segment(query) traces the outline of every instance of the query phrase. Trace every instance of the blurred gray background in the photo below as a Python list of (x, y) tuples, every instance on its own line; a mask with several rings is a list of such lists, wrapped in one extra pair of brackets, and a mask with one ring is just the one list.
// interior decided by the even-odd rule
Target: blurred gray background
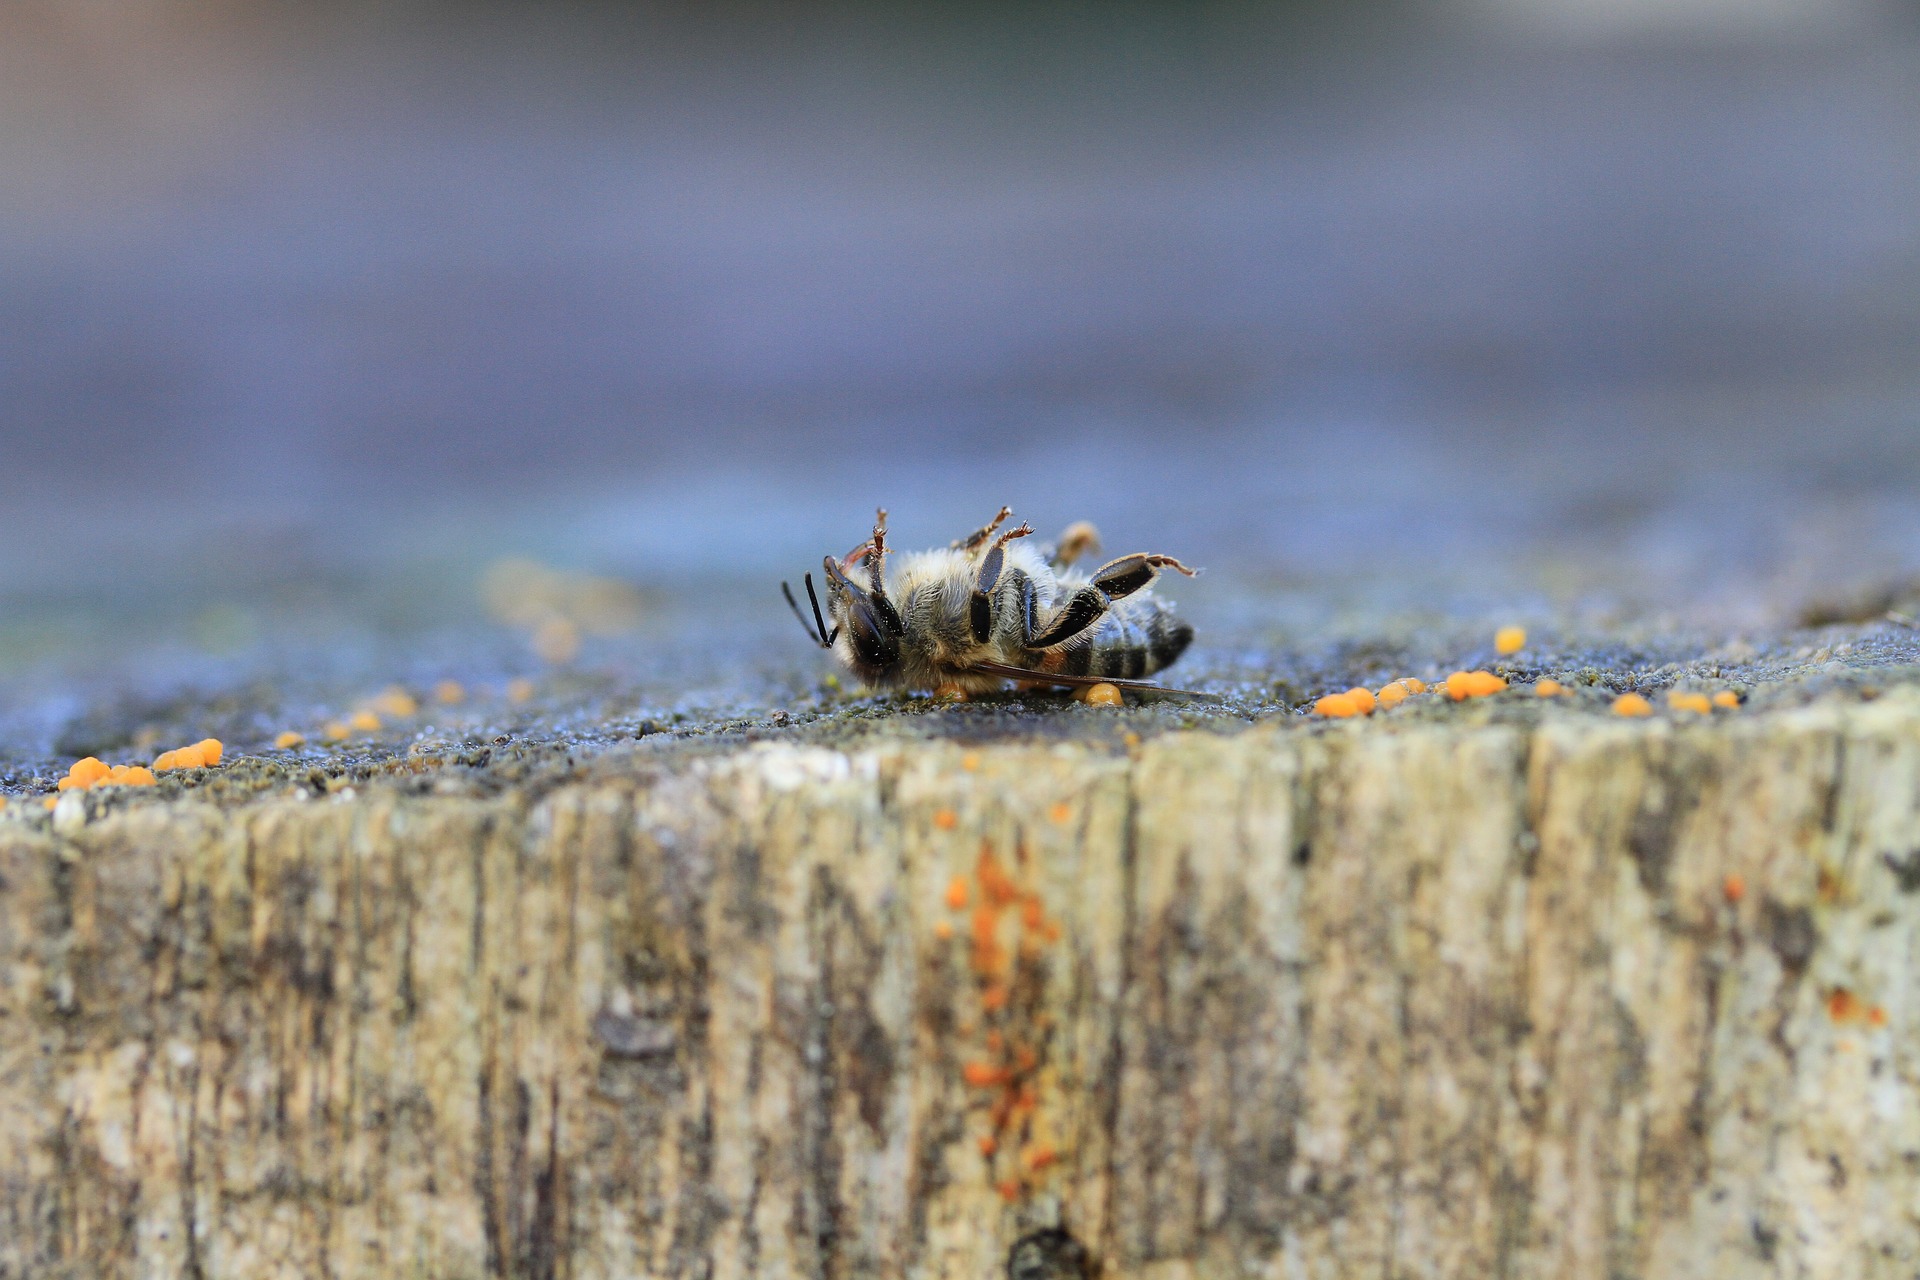
[(245, 4), (220, 0), (20, 0), (0, 18), (0, 671), (175, 643), (217, 650), (345, 612), (402, 630), (466, 615), (481, 566), (510, 553), (624, 578), (670, 602), (676, 636), (717, 627), (791, 628), (771, 585), (856, 542), (882, 502), (903, 545), (944, 541), (1009, 500), (1044, 530), (1091, 517), (1119, 549), (1170, 550), (1216, 571), (1177, 592), (1221, 635), (1258, 629), (1268, 603), (1364, 587), (1390, 608), (1454, 598), (1770, 625), (1807, 601), (1920, 571), (1920, 9), (1872, 0), (1473, 0), (1452, 4)]

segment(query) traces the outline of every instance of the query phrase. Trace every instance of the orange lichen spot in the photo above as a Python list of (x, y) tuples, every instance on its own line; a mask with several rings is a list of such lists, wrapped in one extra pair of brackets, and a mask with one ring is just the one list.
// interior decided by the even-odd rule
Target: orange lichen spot
[(1041, 935), (1045, 942), (1050, 943), (1058, 942), (1062, 935), (1062, 929), (1059, 923), (1053, 920), (1047, 920), (1042, 927)]
[(953, 910), (962, 910), (967, 906), (970, 896), (969, 882), (964, 875), (955, 875), (950, 881), (945, 893), (946, 904)]
[(1036, 1109), (1038, 1100), (1036, 1091), (1032, 1084), (1022, 1085), (1013, 1099), (1012, 1114), (1016, 1117), (1023, 1117), (1031, 1113)]
[(1723, 709), (1735, 709), (1741, 705), (1739, 696), (1731, 690), (1721, 690), (1714, 693), (1711, 698), (1712, 706)]
[(1543, 678), (1537, 682), (1534, 688), (1535, 695), (1539, 697), (1556, 697), (1566, 691), (1560, 682), (1551, 678)]
[(50, 811), (56, 807), (57, 801), (57, 797), (53, 796), (46, 796), (43, 801), (43, 807)]
[(982, 1088), (999, 1086), (1008, 1082), (1009, 1075), (1004, 1068), (985, 1062), (969, 1062), (962, 1067), (962, 1078), (969, 1086)]
[(434, 700), (443, 705), (454, 705), (463, 702), (466, 697), (466, 691), (460, 683), (450, 679), (439, 681), (434, 687), (433, 692)]
[(969, 695), (966, 690), (957, 684), (943, 683), (935, 688), (932, 695), (935, 701), (947, 703), (963, 703), (969, 701)]
[(1712, 705), (1707, 696), (1698, 692), (1674, 690), (1667, 693), (1667, 702), (1670, 707), (1703, 715), (1711, 714)]
[(1361, 714), (1370, 714), (1376, 709), (1376, 696), (1368, 689), (1357, 686), (1346, 691), (1345, 696), (1355, 703)]
[(1425, 693), (1428, 688), (1425, 682), (1415, 677), (1408, 676), (1403, 678), (1398, 682), (1408, 689), (1410, 693), (1417, 694)]
[(86, 789), (89, 784), (81, 784), (69, 775), (57, 779), (56, 786), (57, 791), (64, 792), (71, 789)]
[(204, 767), (214, 767), (220, 765), (224, 752), (223, 744), (219, 739), (207, 738), (194, 745), (201, 755)]
[(981, 757), (978, 751), (968, 751), (963, 754), (960, 761), (961, 768), (968, 772), (977, 772), (981, 764)]
[(351, 729), (345, 721), (329, 721), (322, 729), (322, 735), (328, 742), (340, 742), (351, 736)]
[(1000, 865), (990, 848), (983, 846), (976, 872), (984, 894), (994, 905), (1002, 907), (1012, 904), (1021, 896), (1019, 887)]
[(1502, 678), (1487, 671), (1456, 671), (1448, 676), (1445, 687), (1449, 696), (1455, 701), (1489, 696), (1507, 688), (1507, 682)]
[(1644, 717), (1652, 714), (1653, 708), (1646, 698), (1637, 693), (1627, 693), (1617, 697), (1610, 706), (1612, 714), (1624, 717)]
[(934, 923), (933, 931), (937, 939), (944, 941), (951, 939), (955, 933), (952, 924), (944, 919)]
[(1086, 688), (1082, 701), (1091, 706), (1105, 706), (1114, 707), (1123, 705), (1124, 701), (1121, 691), (1117, 686), (1107, 683), (1101, 683)]
[(1362, 709), (1356, 701), (1346, 694), (1335, 694), (1320, 698), (1314, 705), (1314, 712), (1322, 716), (1336, 718), (1346, 718), (1362, 714)]
[(1020, 1072), (1032, 1072), (1038, 1064), (1038, 1056), (1035, 1050), (1027, 1045), (1016, 1046), (1015, 1053), (1016, 1070)]
[(1497, 653), (1504, 656), (1511, 655), (1524, 648), (1527, 642), (1527, 633), (1524, 628), (1517, 626), (1508, 626), (1497, 629), (1494, 639), (1494, 645)]
[(1887, 1025), (1888, 1015), (1883, 1006), (1875, 1005), (1867, 1010), (1866, 1019), (1870, 1026), (1881, 1029)]
[(535, 689), (533, 682), (525, 677), (516, 677), (508, 682), (505, 689), (506, 695), (509, 701), (516, 704), (522, 704), (532, 699)]
[(971, 924), (973, 948), (972, 966), (979, 975), (991, 977), (997, 975), (1003, 967), (1002, 953), (997, 941), (998, 913), (991, 905), (982, 905), (973, 912)]
[(76, 786), (87, 787), (110, 774), (110, 768), (97, 758), (89, 756), (79, 760), (69, 767), (68, 777), (74, 780)]
[(999, 1183), (997, 1187), (998, 1192), (1005, 1201), (1012, 1202), (1018, 1199), (1021, 1193), (1021, 1185), (1017, 1179), (1009, 1178)]
[(1377, 696), (1378, 705), (1384, 709), (1390, 709), (1398, 705), (1411, 695), (1403, 684), (1397, 682), (1385, 686), (1380, 690)]
[(1049, 815), (1054, 824), (1063, 825), (1069, 822), (1072, 816), (1072, 806), (1066, 802), (1062, 801), (1054, 804), (1050, 807)]
[(400, 685), (390, 685), (371, 701), (370, 706), (376, 712), (396, 718), (410, 718), (418, 712), (418, 701)]
[(1045, 922), (1044, 910), (1041, 902), (1037, 896), (1029, 894), (1021, 904), (1021, 915), (1023, 928), (1037, 934), (1043, 929)]
[(1057, 1162), (1059, 1158), (1058, 1150), (1050, 1144), (1042, 1143), (1029, 1148), (1022, 1154), (1022, 1163), (1029, 1172), (1038, 1172)]
[(124, 776), (121, 780), (125, 785), (142, 786), (151, 786), (157, 784), (157, 778), (151, 770), (144, 766), (128, 766)]
[(162, 753), (154, 759), (151, 766), (157, 773), (171, 770), (180, 767), (178, 750), (169, 750)]
[(1830, 1019), (1838, 1024), (1864, 1018), (1866, 1013), (1865, 1007), (1851, 990), (1843, 987), (1836, 987), (1829, 994), (1827, 1000), (1827, 1009)]
[(274, 745), (277, 749), (288, 750), (302, 746), (305, 740), (304, 735), (292, 730), (279, 733), (274, 740)]
[(954, 829), (957, 825), (957, 816), (953, 810), (946, 808), (942, 808), (935, 811), (932, 819), (935, 826), (940, 829), (949, 831)]
[(196, 743), (188, 746), (175, 749), (165, 755), (172, 757), (167, 767), (171, 769), (187, 769), (205, 767), (205, 751)]
[(1723, 896), (1728, 903), (1736, 904), (1744, 899), (1746, 892), (1746, 885), (1743, 877), (1737, 873), (1729, 873), (1724, 877), (1722, 886)]
[(978, 1149), (983, 1157), (991, 1158), (996, 1152), (998, 1148), (997, 1138), (992, 1134), (981, 1136), (978, 1140)]
[(383, 726), (379, 716), (371, 711), (363, 709), (354, 713), (349, 719), (348, 724), (353, 730), (363, 733), (377, 732)]
[(990, 1030), (985, 1038), (986, 1045), (990, 1052), (1000, 1053), (1004, 1046), (1004, 1038), (1000, 1030)]
[(1005, 1007), (1009, 997), (1009, 992), (1006, 986), (1000, 983), (993, 983), (984, 989), (981, 996), (982, 1008), (989, 1012), (996, 1012)]

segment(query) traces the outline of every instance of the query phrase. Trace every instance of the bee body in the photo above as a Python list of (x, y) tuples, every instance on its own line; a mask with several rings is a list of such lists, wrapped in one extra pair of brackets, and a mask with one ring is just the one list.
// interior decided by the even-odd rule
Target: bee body
[(1032, 531), (1024, 524), (994, 536), (1009, 513), (1004, 508), (991, 524), (949, 547), (888, 557), (883, 511), (869, 541), (841, 560), (824, 560), (829, 604), (824, 616), (814, 598), (815, 626), (807, 630), (855, 676), (871, 686), (915, 690), (954, 688), (977, 694), (1001, 688), (1008, 679), (1060, 684), (1133, 681), (1160, 671), (1179, 658), (1191, 642), (1193, 629), (1148, 591), (1163, 567), (1192, 573), (1170, 556), (1139, 554), (1118, 558), (1090, 574), (1071, 569), (1071, 561), (1096, 543), (1091, 526), (1075, 525), (1050, 549), (1022, 542)]

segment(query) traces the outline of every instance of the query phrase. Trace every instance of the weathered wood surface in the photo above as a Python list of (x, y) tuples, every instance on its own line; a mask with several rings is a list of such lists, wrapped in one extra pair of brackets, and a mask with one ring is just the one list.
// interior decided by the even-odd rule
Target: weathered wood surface
[(1110, 1277), (1911, 1277), (1920, 1266), (1920, 695), (1887, 696), (1688, 723), (1549, 714), (1534, 726), (1384, 722), (1159, 735), (1125, 752), (1081, 745), (757, 745), (700, 758), (607, 753), (563, 785), (487, 798), (367, 789), (305, 800), (117, 805), (72, 792), (50, 823), (0, 822), (0, 1276), (991, 1277), (1023, 1233), (1064, 1225)]

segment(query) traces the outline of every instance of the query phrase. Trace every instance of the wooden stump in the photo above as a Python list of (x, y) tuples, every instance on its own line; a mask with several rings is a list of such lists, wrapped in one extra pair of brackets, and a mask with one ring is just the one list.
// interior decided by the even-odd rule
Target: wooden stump
[(1237, 734), (1169, 732), (1134, 746), (902, 743), (849, 748), (761, 744), (706, 756), (610, 752), (565, 783), (479, 798), (384, 788), (217, 805), (67, 794), (51, 820), (0, 820), (0, 1276), (997, 1277), (1023, 1237), (1022, 1280), (1086, 1268), (1108, 1277), (1911, 1277), (1920, 1266), (1920, 993), (1920, 692), (1898, 688), (1879, 698), (1689, 722), (1545, 713), (1534, 723), (1268, 723)]

